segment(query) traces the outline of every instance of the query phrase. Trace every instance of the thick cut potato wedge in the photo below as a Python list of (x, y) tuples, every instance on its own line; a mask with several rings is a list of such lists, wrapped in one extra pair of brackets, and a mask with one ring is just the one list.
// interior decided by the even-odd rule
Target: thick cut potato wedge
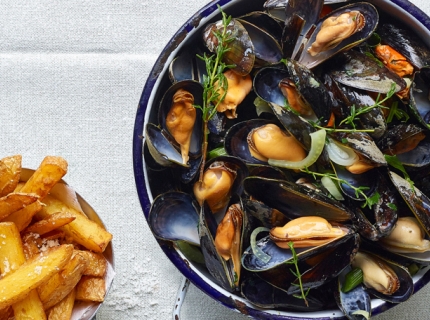
[(25, 184), (19, 192), (26, 193), (34, 193), (38, 195), (42, 199), (47, 195), (52, 187), (67, 173), (68, 165), (67, 161), (61, 157), (51, 156), (46, 156), (37, 169)]
[(89, 276), (83, 276), (76, 287), (76, 300), (87, 301), (102, 302), (106, 293), (106, 286), (104, 278)]
[[(3, 277), (16, 270), (25, 262), (25, 258), (22, 244), (19, 232), (15, 225), (9, 222), (10, 223), (0, 223), (1, 246), (0, 247), (0, 271)], [(43, 306), (39, 298), (37, 291), (33, 289), (28, 296), (12, 305), (14, 312), (15, 320), (38, 319), (46, 319), (46, 315), (44, 311)]]
[(38, 287), (38, 293), (45, 310), (49, 309), (62, 300), (74, 288), (81, 278), (82, 275), (88, 264), (87, 260), (81, 255), (79, 251), (74, 251), (74, 255), (72, 258), (59, 273), (56, 274), (47, 281)]
[(60, 213), (53, 214), (45, 219), (39, 221), (33, 224), (24, 231), (24, 233), (38, 233), (39, 235), (43, 235), (48, 233), (61, 227), (71, 222), (76, 219), (70, 213), (66, 212), (58, 212)]
[(22, 209), (38, 200), (38, 196), (34, 194), (20, 193), (12, 193), (0, 198), (0, 221), (2, 220), (11, 214), (17, 211)]
[(46, 219), (52, 215), (59, 212), (68, 212), (76, 219), (59, 229), (65, 231), (66, 235), (72, 238), (76, 242), (88, 249), (100, 253), (104, 251), (106, 247), (112, 239), (112, 235), (101, 226), (90, 220), (82, 213), (74, 209), (67, 206), (62, 202), (51, 195), (47, 195), (44, 199), (45, 206), (35, 215), (38, 220)]
[(50, 249), (37, 255), (23, 264), (18, 269), (1, 279), (0, 280), (0, 309), (13, 304), (25, 298), (29, 293), (62, 269), (71, 258), (73, 251), (73, 245), (62, 245)]
[(87, 259), (88, 263), (87, 267), (84, 271), (83, 275), (87, 275), (91, 276), (102, 277), (105, 275), (107, 268), (107, 261), (104, 256), (100, 253), (97, 253), (89, 251), (80, 251), (81, 254)]
[(9, 215), (4, 219), (3, 218), (3, 222), (14, 222), (20, 232), (24, 230), (31, 222), (33, 217), (37, 212), (41, 210), (43, 204), (39, 201), (35, 201), (35, 202), (29, 205), (28, 205), (24, 208), (13, 213)]
[(21, 172), (22, 159), (22, 155), (13, 155), (15, 156), (6, 157), (0, 160), (0, 197), (6, 196), (8, 194), (14, 191), (15, 188), (19, 181)]
[(71, 292), (62, 300), (54, 306), (48, 311), (48, 320), (69, 320), (71, 317), (74, 305), (76, 290), (74, 287)]

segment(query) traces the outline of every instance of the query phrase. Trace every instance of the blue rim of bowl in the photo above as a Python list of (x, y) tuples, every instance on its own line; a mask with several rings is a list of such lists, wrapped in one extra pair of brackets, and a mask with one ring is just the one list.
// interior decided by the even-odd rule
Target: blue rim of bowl
[[(159, 77), (162, 73), (167, 60), (172, 53), (179, 46), (181, 42), (187, 40), (187, 35), (199, 26), (199, 22), (204, 18), (208, 17), (218, 10), (217, 5), (224, 6), (227, 4), (235, 2), (237, 0), (221, 0), (211, 2), (199, 10), (187, 21), (180, 28), (165, 47), (158, 58), (151, 71), (145, 84), (137, 109), (133, 134), (133, 165), (136, 187), (141, 206), (146, 219), (147, 219), (151, 204), (146, 186), (146, 182), (144, 170), (143, 149), (143, 134), (145, 122), (145, 118), (150, 97)], [(175, 249), (167, 243), (157, 240), (162, 250), (181, 273), (190, 280), (193, 284), (212, 298), (230, 309), (251, 317), (256, 319), (279, 320), (297, 320), (306, 318), (306, 312), (301, 316), (282, 315), (269, 313), (265, 310), (246, 304), (239, 300), (234, 298), (231, 294), (227, 295), (221, 292), (214, 286), (207, 282), (189, 266)], [(425, 28), (430, 31), (430, 18), (423, 11), (407, 0), (380, 0), (380, 2), (392, 3), (412, 16)], [(425, 272), (414, 284), (414, 294), (424, 287), (430, 280), (430, 273), (428, 267)], [(377, 306), (372, 308), (372, 316), (379, 314), (397, 305), (381, 301)], [(331, 316), (311, 319), (327, 320), (332, 319), (347, 319), (344, 316), (335, 317)]]

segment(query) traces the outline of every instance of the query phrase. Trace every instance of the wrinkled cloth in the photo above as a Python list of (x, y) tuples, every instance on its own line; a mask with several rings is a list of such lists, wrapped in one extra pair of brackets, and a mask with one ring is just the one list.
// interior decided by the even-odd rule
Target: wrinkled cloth
[[(160, 249), (145, 221), (135, 187), (132, 162), (132, 140), (134, 120), (140, 96), (147, 77), (160, 52), (183, 23), (209, 0), (161, 0), (157, 1), (137, 0), (108, 1), (104, 0), (51, 1), (45, 0), (23, 1), (2, 0), (0, 5), (0, 157), (22, 153), (24, 167), (35, 169), (46, 155), (58, 155), (68, 159), (69, 167), (65, 180), (97, 211), (114, 238), (113, 242), (116, 275), (112, 288), (97, 315), (98, 320), (137, 319), (171, 319), (177, 292), (182, 276)], [(244, 320), (245, 316), (226, 308), (191, 285), (182, 308), (181, 317), (188, 320), (213, 319)], [(428, 319), (429, 286), (420, 291), (409, 300), (379, 316), (375, 319)], [(426, 0), (412, 1), (430, 15), (430, 3)]]

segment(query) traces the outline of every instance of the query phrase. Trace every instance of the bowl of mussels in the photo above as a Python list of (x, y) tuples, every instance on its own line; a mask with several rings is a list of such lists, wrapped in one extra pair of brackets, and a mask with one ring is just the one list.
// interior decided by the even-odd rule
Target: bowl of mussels
[(406, 0), (331, 1), (313, 0), (254, 0), (225, 0), (208, 4), (187, 21), (160, 55), (145, 85), (136, 115), (133, 145), (135, 182), (145, 217), (160, 246), (177, 268), (201, 290), (227, 307), (257, 319), (342, 319), (367, 319), (407, 300), (430, 280), (430, 130), (429, 82), (430, 78), (430, 18)]

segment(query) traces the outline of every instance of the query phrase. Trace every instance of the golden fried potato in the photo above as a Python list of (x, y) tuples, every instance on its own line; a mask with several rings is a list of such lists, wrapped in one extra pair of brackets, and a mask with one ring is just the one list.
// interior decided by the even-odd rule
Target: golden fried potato
[(0, 309), (0, 320), (11, 320), (14, 318), (13, 309), (11, 307), (7, 307), (3, 309)]
[(69, 294), (62, 300), (54, 306), (48, 311), (48, 320), (69, 320), (71, 317), (74, 305), (76, 290), (74, 287)]
[(71, 258), (73, 251), (73, 245), (62, 245), (50, 249), (37, 255), (26, 262), (13, 272), (0, 279), (0, 309), (4, 308), (17, 302), (25, 298), (29, 293), (62, 269)]
[(71, 222), (76, 219), (70, 213), (66, 212), (60, 212), (51, 215), (45, 219), (39, 221), (33, 224), (24, 231), (24, 233), (38, 233), (39, 235), (43, 235), (48, 233), (61, 227)]
[(74, 251), (74, 255), (61, 271), (53, 276), (47, 281), (39, 286), (37, 290), (45, 310), (50, 308), (64, 299), (67, 294), (74, 288), (81, 278), (82, 275), (88, 264), (86, 258), (78, 251)]
[(38, 196), (34, 194), (20, 193), (12, 193), (0, 198), (0, 221), (2, 220), (14, 212), (22, 209), (38, 200)]
[[(7, 222), (9, 223), (0, 223), (1, 246), (0, 247), (0, 271), (3, 277), (4, 276), (18, 269), (25, 262), (25, 258), (20, 235), (16, 227), (13, 223)], [(47, 319), (41, 302), (37, 292), (34, 288), (28, 296), (12, 305), (14, 312), (15, 320), (28, 319)]]
[(84, 247), (95, 252), (103, 252), (111, 240), (112, 239), (112, 235), (104, 229), (104, 228), (93, 221), (89, 220), (84, 214), (74, 209), (67, 206), (62, 202), (51, 195), (47, 195), (43, 201), (46, 205), (36, 214), (36, 218), (39, 220), (45, 219), (55, 213), (62, 212), (68, 212), (76, 219), (59, 229), (65, 231), (66, 235)]
[(83, 250), (79, 252), (87, 259), (88, 263), (87, 267), (84, 271), (83, 275), (87, 275), (91, 276), (102, 277), (106, 274), (107, 266), (107, 261), (104, 256), (100, 253), (97, 253), (89, 251), (83, 251)]
[(41, 246), (42, 242), (39, 235), (37, 234), (29, 233), (31, 234), (26, 234), (22, 237), (24, 253), (26, 258), (26, 260), (28, 260), (40, 253), (40, 251), (39, 247)]
[(83, 276), (76, 287), (76, 300), (87, 301), (102, 302), (106, 293), (106, 286), (104, 278), (89, 276)]
[(34, 193), (38, 195), (42, 199), (47, 195), (52, 187), (67, 173), (68, 165), (67, 161), (61, 157), (51, 156), (46, 156), (43, 160), (37, 169), (25, 184), (19, 192), (26, 193)]
[(37, 200), (38, 201), (36, 201), (20, 210), (16, 211), (13, 213), (9, 215), (4, 219), (3, 218), (2, 222), (14, 222), (20, 232), (24, 230), (31, 222), (33, 217), (37, 212), (41, 210), (42, 206), (41, 202)]
[(21, 172), (22, 156), (20, 155), (15, 155), (13, 156), (6, 157), (0, 160), (0, 197), (5, 196), (10, 193), (14, 190), (19, 181)]

